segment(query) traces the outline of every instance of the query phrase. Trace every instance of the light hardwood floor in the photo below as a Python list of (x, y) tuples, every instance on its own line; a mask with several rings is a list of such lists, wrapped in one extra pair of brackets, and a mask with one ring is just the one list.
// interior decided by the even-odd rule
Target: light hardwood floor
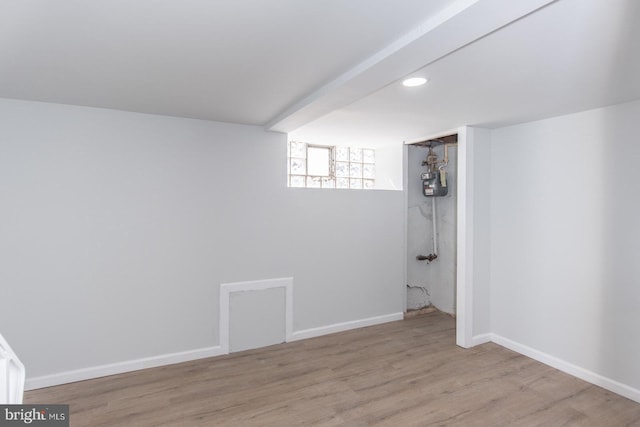
[(640, 426), (640, 404), (609, 392), (491, 343), (465, 350), (455, 346), (454, 319), (436, 312), (402, 321), (229, 355), (26, 392), (25, 403), (70, 403), (71, 426), (296, 426), (300, 425), (351, 426), (387, 425), (392, 426)]

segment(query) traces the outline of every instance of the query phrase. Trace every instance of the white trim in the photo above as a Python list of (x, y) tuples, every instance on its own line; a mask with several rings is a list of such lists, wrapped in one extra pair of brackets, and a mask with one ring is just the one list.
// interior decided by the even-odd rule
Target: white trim
[(552, 367), (583, 380), (640, 403), (640, 390), (634, 388), (581, 367), (525, 345), (511, 340), (496, 334), (491, 334), (491, 340), (495, 343), (509, 349), (538, 361)]
[(409, 180), (408, 171), (408, 146), (403, 144), (402, 151), (402, 159), (403, 163), (402, 167), (403, 175), (403, 180), (402, 184), (403, 192), (403, 249), (404, 247), (403, 256), (403, 278), (400, 291), (403, 304), (403, 312), (407, 312), (408, 268), (408, 259), (409, 255), (408, 240), (408, 219), (409, 209), (408, 184)]
[(220, 307), (219, 335), (220, 339), (220, 346), (224, 354), (229, 354), (229, 310), (230, 294), (234, 292), (257, 291), (281, 287), (285, 287), (285, 342), (291, 341), (293, 334), (293, 277), (287, 278), (281, 278), (262, 280), (239, 282), (221, 284), (219, 301)]
[(404, 313), (396, 313), (340, 323), (331, 325), (294, 332), (292, 331), (293, 319), (293, 278), (282, 278), (265, 280), (222, 284), (220, 288), (220, 345), (204, 348), (150, 357), (80, 369), (26, 379), (25, 390), (31, 390), (129, 372), (228, 354), (229, 336), (229, 296), (231, 292), (271, 289), (284, 286), (286, 294), (285, 314), (286, 322), (286, 342), (295, 341), (348, 330), (400, 320), (404, 318)]
[(0, 404), (23, 404), (25, 381), (26, 376), (25, 371), (25, 367), (11, 347), (0, 333)]
[(217, 356), (224, 354), (220, 346), (204, 348), (138, 359), (86, 368), (37, 377), (27, 379), (25, 390), (30, 390), (58, 385), (129, 372), (150, 368), (168, 365)]
[[(31, 390), (118, 374), (212, 357), (228, 354), (221, 345), (210, 347), (162, 355), (103, 365), (69, 371), (27, 379), (25, 390)], [(329, 334), (403, 319), (403, 313), (395, 313), (387, 315), (379, 316), (304, 330), (288, 334), (287, 342), (300, 340)], [(245, 290), (271, 289), (275, 281), (263, 286), (254, 286), (258, 283), (266, 281), (257, 281), (255, 282), (243, 282), (239, 284), (227, 284), (226, 291), (230, 290), (230, 285), (241, 285), (230, 291), (239, 291), (243, 286)], [(288, 299), (293, 297), (291, 286), (285, 286)]]
[(297, 331), (293, 333), (292, 341), (294, 341), (316, 337), (349, 330), (400, 320), (403, 320), (404, 316), (402, 312), (385, 315), (377, 316), (363, 319), (339, 323), (331, 325)]
[(487, 343), (492, 342), (492, 334), (490, 333), (485, 333), (487, 334), (483, 334), (477, 335), (472, 337), (471, 342), (471, 347)]
[(473, 263), (474, 259), (473, 244), (473, 175), (474, 168), (473, 161), (473, 148), (472, 133), (467, 126), (458, 128), (457, 179), (458, 184), (457, 197), (457, 245), (456, 276), (456, 344), (464, 348), (473, 347)]

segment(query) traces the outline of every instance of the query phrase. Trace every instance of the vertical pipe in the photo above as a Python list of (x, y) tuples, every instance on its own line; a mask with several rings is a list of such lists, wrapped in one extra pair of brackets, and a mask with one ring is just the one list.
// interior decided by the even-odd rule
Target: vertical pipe
[(432, 222), (433, 244), (433, 254), (437, 256), (438, 254), (437, 230), (437, 226), (436, 219), (437, 221), (436, 212), (436, 201), (437, 197), (433, 196), (435, 197), (431, 197), (432, 203)]

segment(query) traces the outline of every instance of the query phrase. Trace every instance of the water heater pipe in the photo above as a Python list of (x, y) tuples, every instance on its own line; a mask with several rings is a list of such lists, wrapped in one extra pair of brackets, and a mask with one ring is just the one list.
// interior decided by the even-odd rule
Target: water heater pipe
[(444, 144), (444, 162), (443, 160), (444, 166), (447, 166), (449, 161), (448, 158), (448, 150), (449, 146), (456, 146), (458, 145), (457, 142), (455, 143), (448, 143)]
[(432, 222), (433, 244), (433, 255), (438, 256), (438, 247), (437, 234), (436, 213), (436, 197), (431, 197), (432, 203)]

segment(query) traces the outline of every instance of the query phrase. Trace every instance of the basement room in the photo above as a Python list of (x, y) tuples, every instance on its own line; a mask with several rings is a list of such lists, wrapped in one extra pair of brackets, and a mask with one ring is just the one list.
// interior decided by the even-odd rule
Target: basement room
[(640, 216), (640, 145), (635, 128), (640, 119), (640, 2), (633, 0), (210, 0), (0, 0), (0, 425), (63, 426), (640, 426), (640, 227), (633, 225)]

